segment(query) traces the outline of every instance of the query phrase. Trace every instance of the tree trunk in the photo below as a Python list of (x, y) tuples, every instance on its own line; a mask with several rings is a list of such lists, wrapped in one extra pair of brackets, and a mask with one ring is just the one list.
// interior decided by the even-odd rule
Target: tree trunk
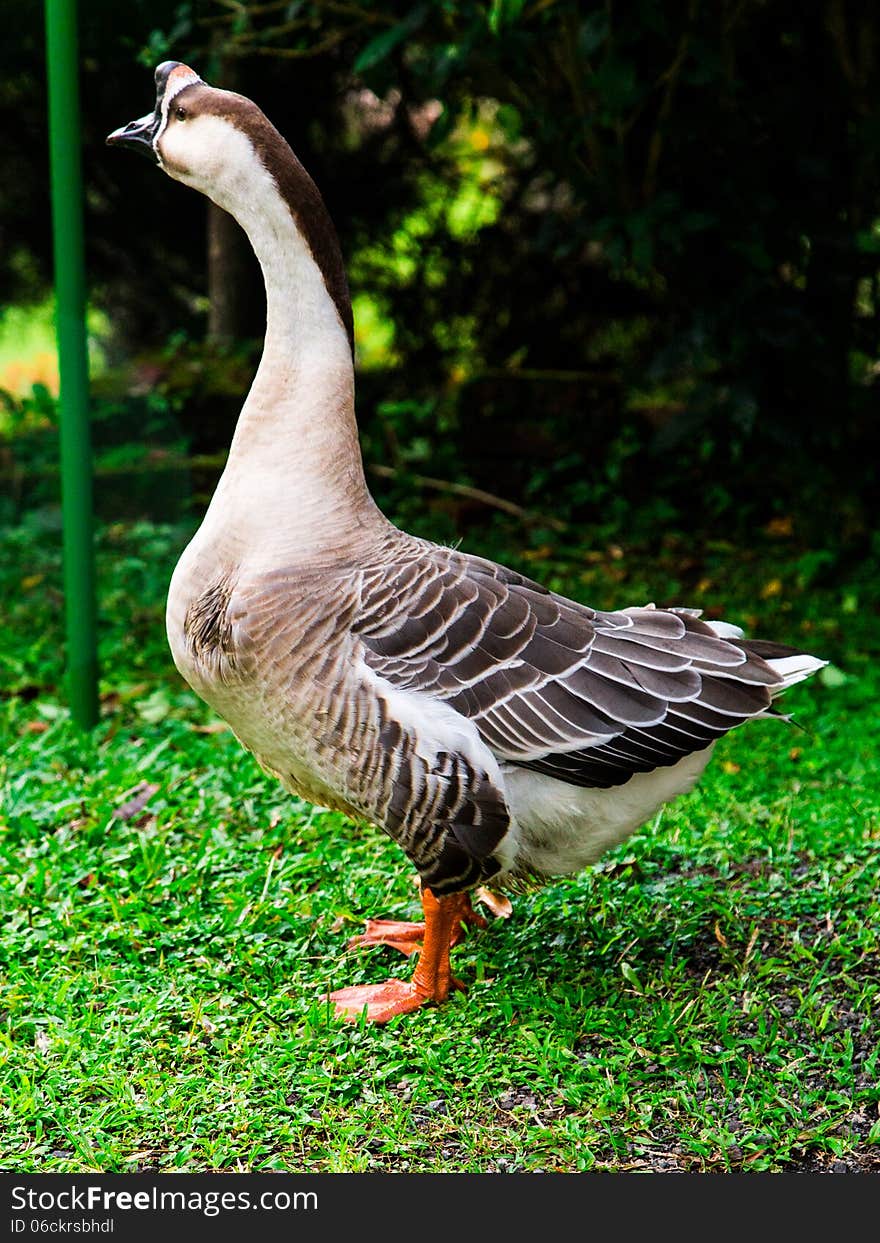
[[(261, 336), (264, 326), (264, 303), (258, 266), (246, 236), (233, 217), (209, 201), (207, 223), (207, 288), (209, 303), (207, 338), (209, 342), (228, 346), (235, 342)], [(219, 84), (224, 89), (239, 91), (240, 83), (239, 61), (228, 59), (221, 63)]]
[(210, 342), (225, 345), (260, 333), (258, 327), (255, 333), (251, 290), (255, 261), (244, 233), (233, 217), (212, 203), (208, 203), (207, 252), (209, 312), (207, 335)]

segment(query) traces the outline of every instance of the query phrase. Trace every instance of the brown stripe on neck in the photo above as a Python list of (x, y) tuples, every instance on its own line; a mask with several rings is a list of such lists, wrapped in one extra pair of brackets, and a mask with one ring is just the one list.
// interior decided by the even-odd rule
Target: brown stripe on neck
[(179, 98), (192, 113), (206, 113), (221, 116), (247, 135), (260, 159), (275, 181), (320, 271), (347, 334), (351, 349), (354, 354), (353, 317), (348, 283), (336, 230), (316, 185), (281, 134), (252, 101), (233, 92), (222, 91), (200, 84), (194, 84), (180, 92)]

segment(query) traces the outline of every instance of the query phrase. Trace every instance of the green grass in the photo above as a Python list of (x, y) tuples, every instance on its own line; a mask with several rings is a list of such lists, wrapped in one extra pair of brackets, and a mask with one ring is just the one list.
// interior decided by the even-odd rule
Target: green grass
[(514, 918), (470, 937), (454, 956), (468, 993), (380, 1028), (340, 1025), (320, 999), (328, 989), (411, 969), (390, 951), (345, 952), (346, 941), (367, 914), (411, 915), (417, 906), (410, 867), (383, 835), (286, 797), (176, 677), (164, 643), (163, 594), (183, 533), (144, 524), (104, 528), (99, 549), (102, 612), (103, 722), (88, 738), (73, 729), (60, 698), (62, 633), (56, 531), (36, 522), (7, 535), (2, 575), (2, 813), (0, 835), (0, 1168), (18, 1171), (144, 1170), (451, 1171), (635, 1169), (754, 1170), (880, 1168), (877, 1007), (880, 682), (874, 566), (820, 588), (817, 558), (768, 538), (746, 559), (727, 545), (675, 541), (625, 550), (519, 548), (510, 560), (595, 604), (702, 600), (772, 637), (808, 644), (843, 670), (792, 692), (787, 701), (808, 731), (757, 722), (722, 743), (700, 786), (588, 873), (514, 900)]

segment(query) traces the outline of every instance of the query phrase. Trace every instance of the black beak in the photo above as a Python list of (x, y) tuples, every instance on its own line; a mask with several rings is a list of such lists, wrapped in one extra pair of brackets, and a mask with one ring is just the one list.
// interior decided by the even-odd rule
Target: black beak
[(157, 132), (160, 120), (160, 115), (158, 110), (129, 123), (112, 132), (106, 139), (106, 145), (128, 147), (148, 157), (152, 162), (157, 163), (158, 158), (153, 147), (153, 140)]
[(176, 69), (182, 69), (192, 80), (199, 81), (195, 74), (179, 61), (166, 61), (159, 65), (154, 74), (157, 96), (154, 112), (138, 119), (112, 132), (106, 139), (106, 145), (128, 147), (145, 155), (155, 163), (159, 161), (153, 144), (161, 123), (163, 97), (170, 76)]

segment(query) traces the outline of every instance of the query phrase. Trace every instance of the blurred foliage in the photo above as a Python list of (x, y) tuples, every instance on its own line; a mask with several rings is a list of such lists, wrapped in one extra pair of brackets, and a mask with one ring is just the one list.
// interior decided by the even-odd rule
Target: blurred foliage
[[(206, 276), (204, 204), (142, 163), (103, 151), (103, 134), (149, 106), (149, 67), (168, 56), (192, 62), (206, 78), (253, 96), (286, 135), (324, 192), (347, 256), (358, 318), (359, 410), (367, 457), (399, 472), (377, 488), (402, 505), (417, 473), (468, 482), (558, 516), (621, 521), (647, 501), (701, 523), (754, 522), (796, 510), (820, 531), (834, 503), (838, 535), (856, 551), (869, 537), (880, 433), (880, 11), (835, 0), (795, 9), (754, 0), (670, 6), (543, 0), (341, 3), (318, 0), (132, 0), (121, 23), (117, 6), (93, 0), (82, 15), (83, 121), (93, 299), (113, 318), (110, 363), (138, 356), (141, 377), (151, 372), (193, 447), (206, 452), (225, 445), (261, 328), (260, 291), (242, 287), (252, 329), (227, 363), (190, 345), (204, 337)], [(42, 295), (49, 271), (46, 177), (33, 155), (45, 142), (39, 13), (4, 2), (17, 37), (0, 49), (0, 118), (23, 173), (0, 192), (0, 298), (17, 301)], [(181, 378), (189, 365), (194, 375), (192, 401)]]
[[(59, 382), (55, 329), (55, 301), (53, 297), (35, 305), (7, 307), (0, 312), (0, 391), (19, 396), (27, 396), (35, 383), (41, 385), (57, 395)], [(108, 318), (97, 308), (92, 307), (87, 310), (88, 348), (92, 375), (100, 374), (104, 361), (102, 342), (111, 330)], [(0, 434), (8, 431), (0, 410)]]

